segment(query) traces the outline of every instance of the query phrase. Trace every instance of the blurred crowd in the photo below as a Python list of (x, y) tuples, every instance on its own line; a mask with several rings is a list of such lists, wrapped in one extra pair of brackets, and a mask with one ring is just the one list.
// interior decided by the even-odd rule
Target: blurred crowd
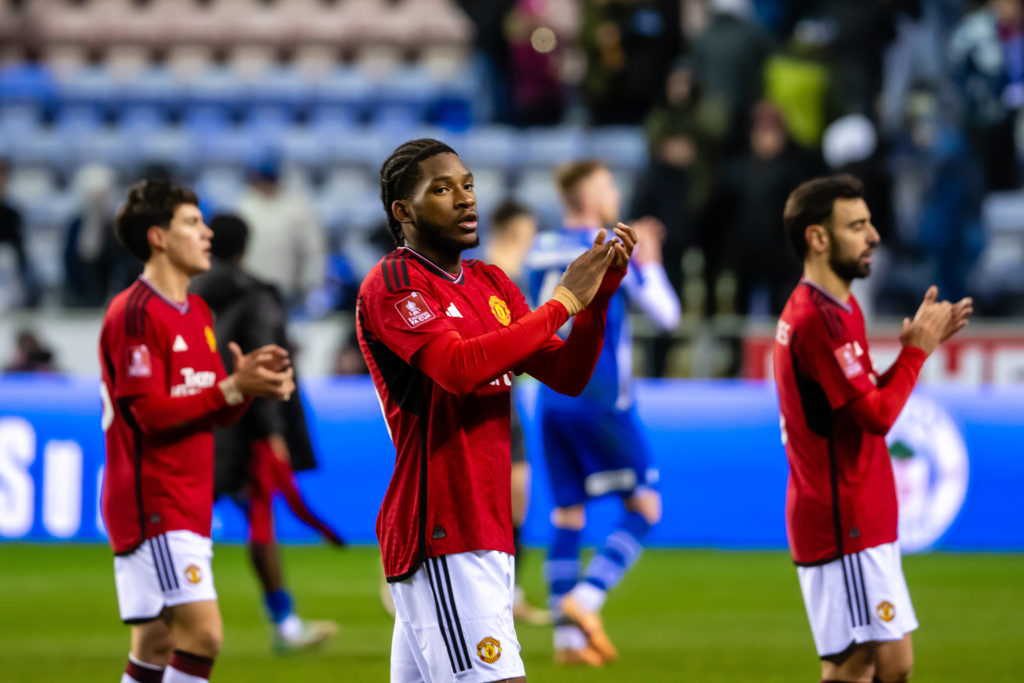
[[(804, 178), (827, 172), (850, 172), (862, 177), (884, 248), (865, 296), (873, 314), (903, 316), (932, 282), (951, 300), (971, 293), (981, 316), (1024, 316), (1024, 213), (1019, 195), (1024, 144), (1024, 13), (1021, 0), (548, 0), (430, 1), (455, 14), (467, 28), (445, 38), (445, 56), (464, 33), (460, 91), (472, 93), (463, 108), (448, 90), (428, 107), (418, 100), (410, 120), (389, 114), (371, 129), (373, 115), (398, 110), (395, 97), (379, 95), (380, 110), (355, 114), (352, 129), (338, 106), (287, 105), (284, 139), (310, 133), (309, 158), (298, 176), (291, 148), (243, 150), (227, 164), (124, 164), (100, 153), (66, 169), (55, 150), (34, 156), (11, 138), (0, 142), (0, 309), (43, 306), (98, 308), (137, 275), (139, 267), (114, 239), (110, 224), (126, 185), (144, 175), (172, 174), (195, 182), (207, 213), (231, 211), (245, 218), (252, 232), (245, 267), (281, 289), (293, 316), (315, 317), (352, 308), (358, 282), (389, 244), (376, 194), (374, 158), (384, 149), (360, 147), (358, 164), (340, 158), (371, 131), (404, 138), (425, 132), (465, 146), (468, 164), (477, 174), (485, 241), (492, 208), (511, 196), (533, 208), (543, 230), (559, 219), (551, 168), (563, 155), (621, 153), (621, 159), (607, 159), (628, 199), (629, 218), (654, 217), (665, 225), (665, 267), (690, 319), (777, 315), (800, 272), (779, 235), (785, 195)], [(18, 131), (13, 82), (57, 77), (60, 67), (47, 45), (25, 38), (0, 66), (0, 130)], [(32, 248), (32, 216), (53, 216), (48, 177), (66, 187), (69, 206), (48, 238), (51, 249)], [(111, 114), (109, 102), (98, 109), (98, 126), (138, 124), (160, 107), (124, 96), (134, 124)], [(208, 106), (175, 113), (165, 126), (212, 125)], [(43, 109), (47, 134), (89, 108), (81, 102), (57, 112)], [(321, 3), (323, 13), (342, 8), (411, 7), (415, 2), (342, 1)], [(351, 141), (336, 161), (313, 158), (345, 132)], [(81, 48), (90, 68), (103, 60), (103, 50), (92, 42)], [(360, 56), (370, 73), (379, 73), (381, 50), (369, 50)], [(405, 44), (396, 56), (404, 65), (425, 57)], [(227, 140), (228, 128), (213, 128), (209, 141)], [(295, 53), (276, 44), (276, 57), (286, 63)], [(337, 114), (321, 130), (312, 119)], [(225, 127), (238, 111), (225, 105)], [(40, 166), (51, 174), (33, 186)], [(265, 113), (267, 103), (240, 105)], [(14, 174), (21, 192), (6, 191)], [(260, 140), (275, 129), (264, 121)], [(163, 45), (152, 58), (167, 56)]]

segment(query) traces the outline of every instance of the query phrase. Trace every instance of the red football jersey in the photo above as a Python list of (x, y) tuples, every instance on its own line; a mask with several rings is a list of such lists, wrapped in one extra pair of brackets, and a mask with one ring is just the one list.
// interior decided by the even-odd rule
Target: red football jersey
[(145, 539), (171, 530), (189, 530), (206, 537), (210, 536), (213, 498), (213, 431), (210, 423), (157, 436), (145, 436), (128, 407), (132, 398), (150, 394), (175, 397), (193, 396), (216, 385), (226, 374), (216, 347), (211, 313), (203, 300), (192, 293), (183, 305), (167, 300), (141, 278), (111, 301), (103, 321), (99, 346), (103, 385), (106, 456), (102, 509), (114, 553), (129, 553)]
[(820, 564), (841, 556), (897, 540), (897, 497), (892, 466), (885, 438), (863, 430), (843, 408), (874, 388), (878, 380), (869, 356), (863, 317), (856, 299), (851, 295), (848, 306), (807, 280), (803, 280), (791, 295), (778, 324), (774, 352), (774, 368), (780, 405), (782, 433), (790, 468), (786, 510), (787, 532), (792, 555), (797, 564)]
[(499, 268), (474, 260), (463, 260), (461, 274), (454, 276), (404, 246), (390, 253), (368, 274), (360, 288), (357, 310), (357, 326), (360, 348), (366, 358), (396, 452), (395, 470), (376, 522), (386, 576), (393, 581), (410, 576), (424, 558), (477, 550), (494, 550), (513, 553), (510, 489), (510, 377), (507, 373), (464, 397), (447, 392), (411, 362), (413, 357), (428, 341), (451, 329), (471, 338), (503, 327), (531, 312), (519, 290)]

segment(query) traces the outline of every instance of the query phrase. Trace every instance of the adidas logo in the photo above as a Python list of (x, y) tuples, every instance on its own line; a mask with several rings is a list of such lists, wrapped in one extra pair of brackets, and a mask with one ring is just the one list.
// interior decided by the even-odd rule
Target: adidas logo
[(449, 317), (462, 318), (462, 315), (455, 306), (452, 302), (447, 309), (446, 313)]
[(180, 334), (176, 336), (176, 337), (172, 346), (172, 350), (175, 352), (180, 352), (187, 351), (188, 347), (186, 343)]

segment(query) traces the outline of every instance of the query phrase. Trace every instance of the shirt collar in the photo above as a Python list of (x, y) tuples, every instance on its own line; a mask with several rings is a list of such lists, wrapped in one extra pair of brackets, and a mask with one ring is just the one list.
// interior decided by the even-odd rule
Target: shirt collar
[(847, 313), (851, 313), (853, 309), (849, 304), (844, 303), (829, 292), (815, 283), (802, 277), (800, 283), (808, 286), (816, 290), (840, 307)]
[(460, 272), (454, 275), (436, 264), (426, 257), (407, 246), (399, 246), (398, 251), (406, 252), (416, 258), (427, 267), (454, 284), (461, 284), (464, 280), (464, 268), (460, 266)]
[(138, 279), (163, 301), (183, 315), (188, 312), (190, 308), (187, 296), (185, 302), (180, 304), (171, 300), (166, 297), (149, 281), (145, 277), (140, 275)]

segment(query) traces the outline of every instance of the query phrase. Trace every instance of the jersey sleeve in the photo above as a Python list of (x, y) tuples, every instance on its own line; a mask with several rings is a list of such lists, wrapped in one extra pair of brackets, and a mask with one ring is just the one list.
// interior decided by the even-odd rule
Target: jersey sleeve
[(869, 375), (870, 368), (864, 351), (851, 333), (840, 316), (831, 316), (826, 320), (827, 313), (808, 315), (795, 331), (793, 341), (801, 371), (816, 381), (823, 389), (833, 410), (837, 410), (856, 400), (874, 388)]
[(110, 320), (104, 333), (103, 345), (106, 360), (112, 368), (113, 385), (112, 390), (114, 400), (146, 394), (165, 394), (167, 390), (165, 355), (166, 347), (158, 325), (143, 309), (139, 314), (147, 317), (146, 324), (133, 326), (129, 332), (124, 313)]
[(443, 306), (436, 298), (424, 279), (417, 273), (411, 275), (408, 285), (389, 289), (382, 285), (373, 300), (367, 302), (372, 308), (371, 316), (374, 323), (371, 331), (389, 348), (407, 362), (428, 342), (444, 333), (455, 329)]

